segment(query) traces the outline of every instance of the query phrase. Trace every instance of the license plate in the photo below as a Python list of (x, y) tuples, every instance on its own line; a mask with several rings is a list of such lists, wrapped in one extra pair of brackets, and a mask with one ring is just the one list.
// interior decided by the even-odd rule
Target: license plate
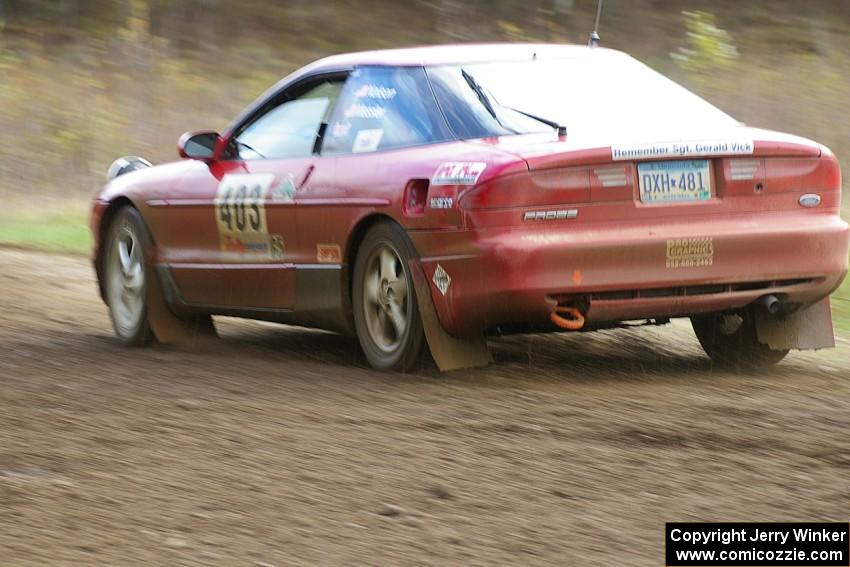
[(651, 162), (638, 164), (638, 171), (640, 195), (641, 202), (653, 204), (659, 203), (703, 201), (711, 199), (711, 184), (709, 160), (680, 160), (676, 161)]

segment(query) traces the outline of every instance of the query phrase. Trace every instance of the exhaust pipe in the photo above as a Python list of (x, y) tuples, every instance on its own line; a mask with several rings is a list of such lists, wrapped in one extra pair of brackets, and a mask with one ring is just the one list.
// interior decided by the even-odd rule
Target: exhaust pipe
[(757, 300), (757, 304), (766, 310), (769, 314), (774, 315), (778, 315), (782, 308), (782, 303), (776, 296), (771, 294), (762, 297)]

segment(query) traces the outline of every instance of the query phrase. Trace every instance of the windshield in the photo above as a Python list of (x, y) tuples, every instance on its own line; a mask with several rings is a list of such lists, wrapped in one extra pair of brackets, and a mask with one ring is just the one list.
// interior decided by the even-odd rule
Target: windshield
[[(716, 128), (738, 124), (734, 119), (688, 90), (632, 58), (616, 52), (570, 59), (482, 63), (428, 68), (437, 97), (452, 128), (461, 137), (497, 135), (546, 131), (552, 128), (525, 115), (531, 115), (566, 127), (569, 135), (590, 138), (604, 137), (631, 131), (641, 135), (657, 135), (680, 128)], [(487, 101), (497, 112), (489, 112)], [(464, 110), (459, 108), (461, 103), (468, 107)]]

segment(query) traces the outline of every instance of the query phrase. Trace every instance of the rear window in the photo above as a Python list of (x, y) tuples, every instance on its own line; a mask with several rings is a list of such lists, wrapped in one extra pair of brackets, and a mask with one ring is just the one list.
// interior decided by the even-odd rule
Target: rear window
[[(468, 68), (459, 66), (430, 68), (427, 72), (436, 97), (449, 125), (456, 137), (463, 139), (480, 138), (505, 135), (546, 131), (551, 131), (552, 127), (518, 112), (501, 103), (501, 97), (495, 95), (491, 89), (487, 71), (491, 69), (490, 65), (482, 67), (476, 65)], [(483, 75), (485, 79), (484, 84), (479, 83), (479, 75)], [(500, 68), (504, 64), (493, 64), (493, 69)]]
[(448, 140), (450, 135), (427, 81), (423, 67), (363, 67), (351, 72), (325, 132), (322, 150), (322, 154), (364, 153), (426, 144)]
[[(508, 118), (516, 118), (516, 111), (537, 116), (567, 127), (569, 136), (604, 138), (630, 130), (640, 133), (663, 134), (664, 130), (686, 127), (714, 128), (737, 124), (734, 119), (688, 90), (627, 55), (601, 50), (596, 54), (574, 58), (485, 63), (429, 67), (427, 71), (437, 97), (451, 127), (459, 137), (479, 137), (540, 131), (540, 123), (501, 120), (500, 111)], [(490, 100), (496, 112), (495, 119), (487, 110), (467, 80), (462, 80), (463, 74), (472, 78)]]

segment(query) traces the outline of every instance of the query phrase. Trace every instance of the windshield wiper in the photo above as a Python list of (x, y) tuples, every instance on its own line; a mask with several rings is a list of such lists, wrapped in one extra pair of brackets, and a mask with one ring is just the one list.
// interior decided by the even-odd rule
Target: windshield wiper
[(498, 118), (494, 108), (489, 98), (486, 94), (483, 89), (471, 75), (466, 71), (462, 69), (462, 76), (473, 91), (477, 96), (479, 100), (491, 116), (498, 121)]
[(558, 135), (566, 135), (566, 127), (562, 125), (555, 121), (545, 118), (511, 107), (504, 107), (513, 111), (528, 117), (532, 119), (547, 125), (558, 131)]
[(476, 95), (481, 103), (498, 124), (510, 132), (517, 133), (514, 129), (510, 128), (501, 122), (498, 116), (494, 106), (491, 100), (482, 86), (465, 70), (461, 69), (462, 75), (464, 79)]

